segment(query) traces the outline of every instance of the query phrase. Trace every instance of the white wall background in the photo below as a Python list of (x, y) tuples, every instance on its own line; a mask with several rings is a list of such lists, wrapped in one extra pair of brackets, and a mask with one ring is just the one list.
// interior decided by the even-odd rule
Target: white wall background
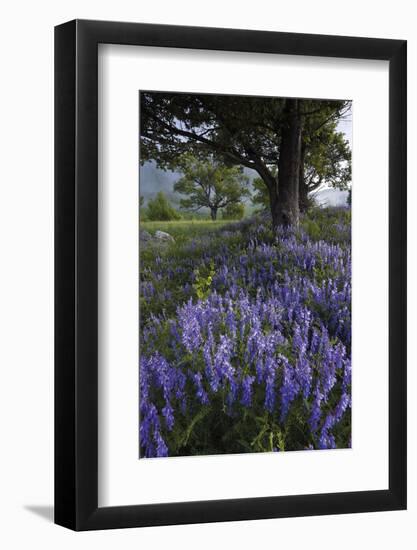
[[(173, 549), (228, 547), (251, 548), (255, 546), (349, 550), (370, 545), (381, 550), (395, 547), (413, 549), (417, 542), (417, 439), (416, 370), (417, 292), (417, 246), (416, 185), (417, 115), (415, 98), (417, 94), (417, 40), (413, 2), (405, 0), (336, 3), (332, 0), (285, 2), (277, 0), (242, 0), (228, 3), (223, 0), (200, 2), (186, 0), (142, 2), (123, 0), (39, 0), (35, 2), (17, 0), (4, 5), (0, 12), (1, 67), (0, 134), (1, 146), (0, 243), (0, 351), (1, 357), (0, 404), (0, 544), (7, 549), (31, 547), (48, 549), (91, 548), (161, 548), (168, 546)], [(53, 26), (76, 17), (81, 18), (243, 28), (298, 32), (401, 38), (408, 40), (409, 70), (409, 294), (409, 511), (402, 512), (311, 518), (257, 521), (222, 524), (166, 527), (76, 534), (52, 524), (53, 474), (53, 89)]]

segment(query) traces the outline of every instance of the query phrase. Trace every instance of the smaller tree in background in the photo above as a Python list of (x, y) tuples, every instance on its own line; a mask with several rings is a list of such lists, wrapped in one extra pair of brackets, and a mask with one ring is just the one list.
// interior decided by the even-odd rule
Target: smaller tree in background
[(241, 202), (244, 197), (249, 195), (248, 186), (248, 178), (243, 174), (243, 169), (239, 166), (230, 167), (213, 161), (206, 161), (197, 159), (191, 155), (184, 155), (177, 164), (184, 175), (174, 184), (174, 190), (179, 193), (188, 197), (180, 200), (181, 207), (189, 211), (197, 211), (203, 208), (209, 208), (211, 219), (215, 222), (219, 209), (231, 207)]
[(154, 199), (149, 200), (147, 208), (147, 219), (150, 221), (168, 221), (177, 220), (181, 218), (179, 214), (172, 206), (163, 192), (158, 192)]
[(144, 199), (143, 195), (140, 195), (139, 206), (139, 217), (140, 221), (147, 221), (147, 213), (146, 209), (144, 205)]
[(244, 217), (245, 211), (245, 207), (243, 203), (233, 203), (235, 204), (230, 204), (223, 209), (222, 214), (222, 218), (225, 220), (240, 220)]

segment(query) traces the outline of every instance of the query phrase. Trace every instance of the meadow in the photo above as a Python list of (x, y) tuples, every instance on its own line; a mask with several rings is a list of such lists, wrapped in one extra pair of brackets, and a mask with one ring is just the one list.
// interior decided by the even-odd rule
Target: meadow
[(351, 266), (350, 212), (348, 208), (315, 208), (301, 219), (299, 229), (283, 228), (273, 231), (267, 218), (253, 217), (238, 222), (181, 220), (169, 222), (145, 222), (140, 226), (152, 235), (158, 230), (168, 232), (176, 241), (171, 243), (140, 243), (140, 457), (153, 457), (255, 452), (276, 452), (312, 449), (348, 448), (351, 444)]
[(157, 230), (166, 232), (173, 236), (178, 245), (192, 238), (205, 234), (209, 234), (217, 231), (221, 227), (229, 223), (228, 221), (222, 220), (218, 220), (214, 221), (210, 220), (185, 220), (168, 221), (147, 221), (141, 223), (141, 228), (146, 230), (153, 236)]

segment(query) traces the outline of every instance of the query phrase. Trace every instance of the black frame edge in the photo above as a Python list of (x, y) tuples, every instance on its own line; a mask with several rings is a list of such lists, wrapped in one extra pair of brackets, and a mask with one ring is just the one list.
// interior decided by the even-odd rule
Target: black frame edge
[(241, 521), (284, 518), (374, 512), (395, 511), (405, 509), (390, 490), (345, 493), (304, 495), (220, 500), (147, 505), (108, 507), (98, 508), (83, 524), (80, 530), (93, 530), (187, 524)]
[(98, 43), (133, 45), (144, 45), (148, 46), (211, 50), (267, 53), (285, 55), (295, 55), (384, 60), (389, 60), (395, 49), (399, 48), (404, 41), (392, 39), (296, 33), (273, 31), (207, 27), (183, 26), (177, 26), (162, 24), (120, 22), (97, 20), (77, 20), (79, 31)]
[[(55, 522), (74, 530), (84, 530), (288, 517), (406, 509), (406, 286), (406, 42), (401, 40), (376, 39), (238, 30), (76, 20), (56, 27), (55, 36), (55, 316)], [(108, 43), (288, 54), (390, 60), (389, 139), (389, 191), (390, 197), (389, 232), (390, 259), (389, 268), (390, 285), (389, 428), (389, 490), (271, 497), (98, 508), (97, 450), (97, 384), (98, 380), (97, 357), (97, 145), (97, 47), (99, 43)]]
[(389, 64), (389, 465), (389, 486), (402, 509), (407, 508), (407, 351), (407, 42), (403, 41), (394, 51)]
[(75, 424), (75, 356), (76, 352), (75, 331), (75, 274), (74, 270), (76, 258), (75, 243), (75, 151), (76, 136), (75, 117), (76, 93), (76, 22), (72, 21), (55, 28), (55, 49), (54, 53), (55, 79), (54, 85), (55, 89), (54, 107), (55, 155), (54, 175), (55, 181), (55, 244), (55, 384), (54, 388), (55, 410), (54, 424), (55, 436), (54, 448), (55, 458), (54, 490), (55, 496), (55, 523), (72, 529), (76, 529), (76, 473), (75, 450), (76, 441)]

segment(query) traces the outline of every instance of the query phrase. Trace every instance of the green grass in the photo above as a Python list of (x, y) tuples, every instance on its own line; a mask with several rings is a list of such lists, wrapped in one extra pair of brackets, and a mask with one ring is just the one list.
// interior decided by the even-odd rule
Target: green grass
[(218, 220), (214, 221), (208, 220), (180, 220), (176, 221), (148, 221), (140, 223), (140, 228), (146, 230), (152, 235), (158, 230), (166, 232), (173, 236), (176, 240), (185, 241), (189, 240), (191, 238), (212, 232), (217, 230), (224, 225), (230, 223), (230, 221), (224, 220)]

